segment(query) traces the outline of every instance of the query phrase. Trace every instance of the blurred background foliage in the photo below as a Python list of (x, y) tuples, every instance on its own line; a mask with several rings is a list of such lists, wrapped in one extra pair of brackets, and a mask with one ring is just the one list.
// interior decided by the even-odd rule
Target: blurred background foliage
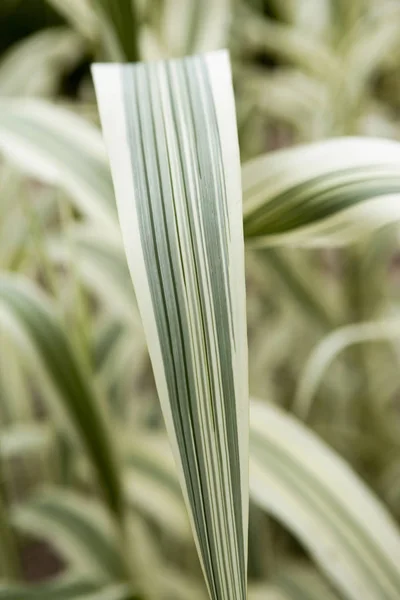
[[(97, 126), (98, 122), (89, 63), (128, 56), (135, 61), (169, 57), (225, 46), (231, 53), (242, 161), (279, 148), (344, 135), (400, 137), (400, 2), (389, 0), (136, 0), (116, 37), (109, 25), (113, 3), (75, 0), (2, 0), (0, 8), (0, 99), (0, 146), (10, 98), (40, 98), (67, 109)], [(399, 337), (383, 333), (379, 323), (398, 319), (400, 292), (398, 227), (390, 225), (346, 247), (298, 248), (248, 250), (246, 258), (250, 383), (251, 394), (278, 404), (301, 419), (349, 463), (381, 500), (396, 520), (400, 521), (400, 422)], [(196, 556), (164, 437), (158, 436), (162, 423), (148, 357), (128, 275), (118, 244), (101, 226), (89, 226), (68, 193), (20, 170), (18, 159), (10, 162), (7, 151), (0, 165), (0, 263), (4, 273), (29, 277), (51, 300), (56, 316), (68, 335), (75, 358), (105, 410), (112, 415), (113, 435), (126, 464), (124, 479), (133, 532), (134, 578), (151, 598), (204, 597)], [(69, 432), (69, 418), (60, 414), (54, 390), (41, 369), (20, 352), (8, 327), (1, 328), (0, 414), (1, 511), (10, 513), (12, 526), (0, 523), (14, 548), (3, 562), (17, 581), (43, 580), (70, 571), (96, 579), (96, 584), (84, 583), (92, 594), (100, 583), (113, 585), (109, 598), (131, 597), (121, 585), (130, 566), (121, 561), (118, 537), (94, 492), (95, 486), (79, 440)], [(249, 576), (254, 598), (340, 598), (341, 591), (328, 588), (298, 541), (280, 524), (252, 504), (250, 520)], [(89, 549), (102, 547), (102, 556), (91, 559)], [(49, 588), (39, 598), (62, 598)], [(75, 597), (79, 599), (85, 590), (77, 579)], [(363, 322), (379, 324), (365, 334)]]

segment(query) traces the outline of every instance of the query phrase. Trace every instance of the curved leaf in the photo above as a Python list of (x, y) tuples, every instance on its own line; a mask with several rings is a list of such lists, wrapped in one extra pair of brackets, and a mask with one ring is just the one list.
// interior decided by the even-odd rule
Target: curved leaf
[(244, 230), (248, 243), (256, 246), (291, 243), (289, 244), (347, 243), (367, 231), (372, 230), (400, 217), (400, 178), (399, 174), (400, 160), (400, 143), (386, 140), (362, 138), (339, 138), (267, 154), (248, 162), (243, 169), (244, 211)]
[(98, 7), (100, 13), (104, 20), (104, 26), (108, 31), (108, 35), (112, 37), (112, 45), (113, 49), (118, 49), (117, 59), (124, 61), (135, 61), (139, 60), (139, 43), (138, 16), (136, 13), (136, 4), (129, 0), (95, 0), (93, 5)]
[(367, 322), (349, 325), (337, 329), (328, 335), (316, 346), (307, 362), (300, 379), (296, 392), (293, 404), (293, 411), (304, 420), (309, 413), (316, 393), (325, 373), (338, 354), (352, 345), (400, 338), (400, 320), (389, 319), (384, 321)]
[[(141, 327), (137, 311), (135, 298), (128, 268), (121, 241), (112, 236), (107, 236), (101, 228), (86, 225), (71, 228), (67, 231), (68, 243), (64, 238), (56, 235), (50, 238), (47, 244), (47, 249), (52, 260), (56, 263), (66, 264), (77, 263), (75, 267), (85, 283), (113, 312), (129, 324), (134, 323), (136, 327)], [(79, 255), (79, 262), (75, 259)]]
[(250, 489), (253, 500), (276, 518), (297, 536), (332, 582), (350, 600), (396, 600), (400, 593), (400, 534), (396, 524), (384, 507), (345, 462), (299, 422), (270, 404), (253, 401), (251, 405), (250, 458)]
[(67, 191), (75, 202), (79, 211), (108, 228), (114, 227), (114, 231), (119, 235), (116, 224), (115, 203), (111, 179), (100, 132), (83, 118), (77, 116), (71, 111), (61, 108), (44, 101), (24, 100), (11, 102), (1, 99), (0, 106), (0, 149), (24, 170), (43, 181), (58, 185)]
[(36, 288), (26, 280), (5, 275), (0, 278), (0, 305), (3, 309), (0, 313), (0, 324), (6, 327), (12, 322), (10, 333), (15, 335), (15, 341), (26, 351), (30, 351), (29, 344), (33, 345), (34, 351), (47, 373), (76, 429), (79, 433), (96, 471), (104, 495), (111, 509), (120, 518), (122, 514), (122, 497), (116, 462), (108, 431), (99, 401), (75, 357), (67, 336), (58, 321), (47, 298)]
[(60, 83), (67, 70), (73, 68), (85, 52), (84, 43), (80, 36), (66, 27), (51, 27), (33, 34), (18, 43), (13, 45), (0, 62), (0, 97), (43, 96), (49, 96), (57, 92)]
[(63, 0), (46, 0), (55, 10), (59, 12), (70, 25), (72, 27), (84, 37), (92, 41), (96, 41), (100, 27), (97, 16), (90, 1), (91, 0), (69, 0), (66, 2)]

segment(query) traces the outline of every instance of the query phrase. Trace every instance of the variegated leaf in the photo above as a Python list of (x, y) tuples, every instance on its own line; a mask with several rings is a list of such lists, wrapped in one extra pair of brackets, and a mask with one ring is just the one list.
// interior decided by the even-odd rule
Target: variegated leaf
[(126, 252), (146, 335), (159, 394), (210, 595), (215, 600), (244, 600), (246, 593), (247, 520), (248, 506), (247, 443), (248, 435), (247, 357), (240, 167), (230, 70), (226, 54), (221, 52), (181, 60), (134, 65), (95, 65), (94, 75), (102, 123), (109, 154)]
[(400, 592), (400, 534), (395, 522), (381, 503), (341, 458), (298, 421), (278, 408), (265, 402), (251, 401), (250, 463), (250, 487), (252, 499), (281, 522), (298, 537), (335, 586), (348, 600), (398, 600)]

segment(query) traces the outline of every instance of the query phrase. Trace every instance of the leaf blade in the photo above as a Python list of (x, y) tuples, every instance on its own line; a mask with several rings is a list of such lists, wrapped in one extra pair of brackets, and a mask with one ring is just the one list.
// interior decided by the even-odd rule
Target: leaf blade
[(369, 600), (396, 599), (400, 589), (400, 575), (398, 568), (400, 553), (400, 536), (394, 521), (374, 496), (352, 471), (345, 462), (299, 422), (273, 405), (253, 400), (251, 404), (250, 465), (250, 487), (253, 500), (279, 520), (297, 536), (338, 589), (351, 599), (364, 598)]
[(93, 69), (102, 122), (110, 158), (126, 252), (145, 330), (159, 394), (209, 591), (212, 598), (244, 598), (247, 545), (247, 350), (245, 327), (244, 273), (239, 160), (230, 74), (225, 54), (134, 66), (98, 65)]
[[(22, 278), (3, 275), (0, 279), (0, 304), (5, 310), (4, 314), (0, 311), (1, 324), (7, 328), (7, 321), (13, 318), (23, 334), (32, 344), (39, 358), (49, 376), (76, 428), (79, 433), (94, 466), (105, 498), (110, 508), (118, 519), (122, 519), (122, 495), (114, 451), (104, 419), (93, 390), (85, 378), (64, 331), (58, 322), (51, 305), (45, 296), (29, 282)], [(15, 341), (24, 349), (24, 339), (19, 336), (17, 331)]]
[(88, 217), (108, 228), (114, 227), (113, 231), (117, 236), (115, 204), (110, 174), (99, 130), (69, 110), (54, 106), (49, 102), (34, 100), (8, 101), (2, 99), (0, 115), (0, 147), (3, 153), (20, 166), (23, 170), (45, 182), (57, 185), (68, 192), (79, 210)]
[(339, 138), (278, 151), (259, 157), (247, 163), (243, 169), (244, 193), (244, 228), (248, 243), (257, 246), (281, 244), (327, 244), (331, 239), (335, 243), (348, 243), (363, 234), (399, 218), (399, 203), (400, 181), (398, 174), (400, 159), (400, 145), (396, 142), (381, 139), (355, 138)]

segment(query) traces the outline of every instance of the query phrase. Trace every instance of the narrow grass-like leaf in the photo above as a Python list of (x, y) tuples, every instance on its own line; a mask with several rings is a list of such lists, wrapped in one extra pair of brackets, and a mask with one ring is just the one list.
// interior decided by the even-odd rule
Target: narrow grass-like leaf
[(34, 413), (32, 402), (31, 391), (25, 367), (21, 358), (21, 354), (4, 331), (0, 329), (1, 364), (0, 377), (0, 396), (2, 400), (0, 414), (0, 421), (3, 427), (21, 422), (31, 421)]
[(112, 36), (112, 41), (113, 47), (118, 48), (118, 55), (120, 60), (135, 61), (139, 60), (139, 42), (138, 17), (136, 13), (136, 3), (131, 0), (95, 0), (93, 5), (98, 7), (100, 13), (104, 20), (104, 26), (111, 31), (107, 32)]
[(67, 191), (75, 202), (79, 211), (108, 227), (113, 227), (116, 221), (114, 197), (110, 175), (103, 144), (98, 130), (84, 119), (75, 115), (69, 111), (42, 101), (27, 100), (13, 101), (2, 100), (0, 106), (0, 149), (24, 170), (43, 181), (58, 185)]
[(17, 44), (12, 45), (10, 50), (5, 54), (0, 63), (0, 97), (43, 96), (49, 96), (54, 94), (67, 70), (73, 68), (85, 52), (84, 43), (80, 36), (66, 27), (52, 27), (38, 32), (31, 35)]
[(243, 170), (244, 208), (244, 230), (248, 243), (258, 246), (278, 244), (325, 244), (331, 240), (335, 243), (347, 243), (362, 234), (400, 218), (400, 178), (399, 174), (400, 160), (400, 143), (386, 140), (362, 138), (340, 138), (264, 155), (247, 163)]
[[(96, 325), (94, 338), (92, 343), (93, 347), (93, 353), (96, 358), (96, 374), (100, 385), (107, 395), (113, 414), (125, 420), (130, 409), (126, 401), (132, 390), (132, 380), (139, 381), (148, 370), (148, 353), (142, 328), (138, 331), (132, 328), (120, 314), (106, 314)], [(137, 407), (142, 404), (139, 389), (135, 394), (135, 402)], [(146, 379), (148, 383), (143, 390), (144, 394), (150, 388), (153, 395), (154, 389), (150, 380)]]
[(53, 190), (36, 188), (34, 193), (32, 188), (26, 186), (26, 182), (20, 173), (16, 178), (11, 169), (11, 177), (8, 182), (8, 173), (4, 174), (4, 165), (2, 169), (0, 192), (2, 199), (0, 213), (0, 268), (4, 270), (19, 270), (21, 266), (34, 265), (39, 258), (40, 252), (32, 252), (32, 246), (37, 250), (40, 245), (39, 232), (50, 225), (54, 221), (56, 209), (55, 196)]
[(347, 598), (353, 600), (395, 600), (400, 596), (400, 534), (396, 524), (385, 508), (345, 462), (299, 422), (271, 404), (252, 401), (251, 406), (250, 459), (250, 489), (253, 500), (276, 518), (297, 536), (336, 587)]
[(246, 327), (240, 167), (230, 70), (226, 54), (222, 52), (175, 61), (151, 63), (147, 65), (98, 65), (93, 68), (103, 128), (109, 152), (125, 248), (146, 335), (159, 394), (210, 595), (215, 600), (244, 600), (246, 593), (247, 517), (248, 508), (247, 455), (248, 421)]
[[(325, 82), (338, 84), (343, 83), (343, 68), (337, 57), (331, 50), (328, 45), (320, 42), (317, 37), (310, 35), (306, 32), (292, 26), (280, 23), (276, 20), (265, 18), (259, 18), (256, 12), (244, 5), (241, 9), (240, 18), (236, 19), (236, 28), (235, 33), (245, 41), (246, 45), (251, 47), (253, 51), (266, 52), (290, 64), (299, 66), (306, 71)], [(343, 94), (347, 91), (342, 88)]]
[(350, 346), (371, 342), (389, 341), (400, 338), (400, 321), (392, 318), (386, 320), (347, 325), (334, 331), (327, 336), (316, 346), (308, 360), (299, 382), (293, 404), (293, 411), (303, 419), (307, 418), (320, 383), (329, 366), (340, 353)]
[(94, 42), (98, 36), (100, 25), (95, 11), (90, 0), (69, 0), (66, 2), (63, 0), (46, 0), (50, 5), (63, 16), (63, 17), (74, 29), (82, 34), (82, 36)]
[(113, 311), (116, 315), (135, 326), (140, 327), (135, 298), (127, 264), (121, 240), (112, 235), (107, 236), (101, 227), (89, 226), (84, 225), (71, 228), (67, 231), (67, 236), (53, 235), (47, 243), (46, 247), (52, 260), (57, 263), (69, 265), (78, 257), (76, 268), (85, 285)]
[[(122, 513), (122, 498), (116, 463), (108, 431), (96, 396), (77, 361), (65, 332), (60, 325), (46, 296), (26, 280), (4, 275), (0, 280), (0, 322), (0, 326), (5, 326), (12, 336), (15, 332), (15, 342), (29, 352), (32, 344), (37, 357), (46, 370), (66, 410), (78, 432), (94, 466), (105, 497), (112, 511), (120, 518)], [(13, 326), (8, 328), (10, 322)]]

